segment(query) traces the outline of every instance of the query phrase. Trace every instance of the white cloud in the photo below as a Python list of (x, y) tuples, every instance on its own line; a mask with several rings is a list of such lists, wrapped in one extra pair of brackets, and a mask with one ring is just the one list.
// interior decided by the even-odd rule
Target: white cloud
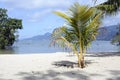
[(47, 9), (40, 11), (35, 12), (31, 14), (29, 14), (26, 16), (30, 19), (27, 20), (30, 22), (36, 22), (40, 20), (42, 19), (40, 18), (42, 18), (47, 15), (48, 15), (54, 11), (60, 11), (64, 12), (66, 11), (62, 10), (56, 8), (54, 9), (50, 8), (52, 9)]
[(42, 17), (51, 12), (53, 10), (50, 9), (45, 10), (40, 12), (39, 11), (32, 14), (30, 14), (28, 15), (30, 23), (31, 22), (35, 22), (40, 20), (41, 18)]
[(118, 24), (119, 22), (120, 24), (120, 11), (117, 15), (113, 16), (108, 16), (104, 18), (103, 22), (103, 26), (114, 25)]
[(77, 0), (80, 4), (85, 5), (87, 5), (92, 6), (97, 5), (106, 1), (108, 0), (97, 0), (95, 4), (95, 0)]
[(71, 5), (71, 1), (73, 0), (0, 0), (0, 2), (3, 2), (8, 5), (13, 7), (18, 8), (31, 9), (39, 8), (48, 7), (65, 7)]
[[(74, 0), (0, 0), (0, 3), (4, 4), (4, 8), (8, 9), (10, 13), (11, 12), (12, 14), (13, 10), (15, 13), (15, 11), (20, 9), (21, 10), (25, 12), (24, 16), (25, 15), (27, 15), (26, 17), (27, 21), (29, 20), (31, 22), (35, 22), (37, 21), (43, 16), (50, 12), (57, 10), (61, 10), (65, 9), (71, 5), (74, 1), (75, 1), (77, 0), (72, 1)], [(26, 12), (28, 11), (31, 13)], [(21, 14), (22, 13), (18, 14), (21, 15)]]
[[(35, 9), (38, 11), (33, 11), (35, 12), (28, 14), (30, 13), (26, 13), (29, 15), (27, 17), (30, 22), (35, 22), (40, 20), (40, 18), (53, 11), (59, 10), (60, 11), (65, 10), (61, 8), (67, 8), (75, 2), (79, 2), (81, 4), (94, 5), (94, 0), (86, 0), (88, 1), (84, 0), (0, 0), (0, 2), (5, 4), (8, 8), (6, 8), (10, 10), (8, 11), (12, 10), (11, 11), (16, 8), (20, 8), (28, 10), (29, 9), (35, 10)], [(118, 23), (119, 22), (120, 14), (120, 12), (118, 15), (114, 17), (110, 17), (108, 20), (108, 18), (103, 20), (105, 21), (103, 22), (105, 25)], [(96, 5), (105, 1), (107, 0), (97, 0)], [(43, 9), (43, 10), (40, 9), (44, 8)], [(116, 20), (118, 21), (115, 21)]]

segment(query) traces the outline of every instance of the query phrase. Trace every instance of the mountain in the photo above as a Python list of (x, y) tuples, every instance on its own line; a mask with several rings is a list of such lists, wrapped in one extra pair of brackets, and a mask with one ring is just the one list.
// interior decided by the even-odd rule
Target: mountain
[[(117, 25), (113, 25), (111, 26), (103, 27), (99, 28), (99, 35), (97, 36), (97, 40), (103, 40), (108, 41), (113, 39), (113, 38), (116, 34), (118, 30), (117, 29)], [(47, 32), (49, 33), (45, 33), (44, 35), (38, 35), (31, 38), (23, 39), (26, 40), (50, 40), (51, 38), (51, 33)]]
[(39, 35), (29, 38), (23, 40), (49, 40), (51, 36), (51, 33), (48, 32), (43, 35)]
[(111, 26), (103, 27), (99, 28), (99, 35), (97, 36), (97, 40), (103, 40), (108, 41), (113, 39), (113, 38), (116, 34), (118, 32), (117, 25), (113, 25)]

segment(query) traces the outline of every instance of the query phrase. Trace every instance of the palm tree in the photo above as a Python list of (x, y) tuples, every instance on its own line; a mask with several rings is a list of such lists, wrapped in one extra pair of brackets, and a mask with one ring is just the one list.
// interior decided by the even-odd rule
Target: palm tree
[[(97, 8), (103, 11), (108, 15), (109, 13), (109, 15), (113, 15), (120, 11), (120, 0), (109, 0), (105, 1), (105, 2), (100, 4), (96, 6)], [(95, 4), (96, 2), (98, 0), (95, 0)]]
[(60, 12), (54, 12), (54, 13), (63, 18), (66, 20), (66, 25), (63, 26), (54, 30), (53, 33), (53, 39), (52, 43), (57, 43), (61, 46), (63, 47), (67, 47), (71, 48), (73, 52), (77, 55), (78, 61), (78, 66), (82, 68), (85, 67), (84, 57), (86, 52), (87, 47), (91, 44), (92, 41), (96, 39), (96, 35), (98, 34), (98, 29), (101, 22), (101, 18), (102, 12), (96, 9), (97, 8), (93, 8), (86, 6), (82, 6), (78, 3), (75, 3), (74, 5), (69, 8), (68, 14), (67, 14)]
[[(107, 15), (116, 15), (120, 10), (120, 0), (107, 0), (107, 1), (103, 3), (96, 6), (95, 7), (101, 10)], [(119, 46), (120, 44), (120, 24), (118, 24), (118, 31), (115, 37), (113, 38), (112, 43), (118, 43)], [(96, 2), (98, 0), (95, 0), (95, 4)]]

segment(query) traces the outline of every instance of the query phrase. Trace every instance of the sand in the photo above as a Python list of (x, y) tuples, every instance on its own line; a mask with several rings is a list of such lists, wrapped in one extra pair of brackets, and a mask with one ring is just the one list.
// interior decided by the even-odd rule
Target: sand
[[(112, 54), (112, 53), (107, 54), (103, 53), (99, 53), (99, 55), (95, 54), (87, 54), (85, 58), (86, 62), (86, 68), (83, 69), (76, 67), (77, 57), (73, 55), (68, 54), (70, 53), (56, 52), (58, 53), (42, 54), (10, 54), (0, 55), (0, 80), (120, 80), (120, 53), (116, 53)], [(72, 66), (73, 65), (75, 66)]]

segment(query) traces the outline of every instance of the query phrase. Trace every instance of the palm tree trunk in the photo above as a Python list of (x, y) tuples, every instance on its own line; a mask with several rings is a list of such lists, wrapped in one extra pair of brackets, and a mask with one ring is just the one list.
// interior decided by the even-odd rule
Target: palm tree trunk
[(79, 60), (81, 60), (79, 55), (78, 57), (78, 67), (81, 67), (81, 62), (80, 64), (81, 61)]
[(80, 55), (78, 57), (78, 67), (84, 68), (85, 66), (84, 56), (82, 54), (81, 56), (81, 52)]
[(81, 66), (81, 68), (84, 68), (85, 66), (84, 56), (82, 54), (80, 62)]
[(78, 63), (79, 67), (84, 68), (85, 66), (84, 56), (83, 53), (83, 48), (81, 42), (83, 41), (80, 41), (80, 50), (79, 61), (78, 60), (79, 64)]

